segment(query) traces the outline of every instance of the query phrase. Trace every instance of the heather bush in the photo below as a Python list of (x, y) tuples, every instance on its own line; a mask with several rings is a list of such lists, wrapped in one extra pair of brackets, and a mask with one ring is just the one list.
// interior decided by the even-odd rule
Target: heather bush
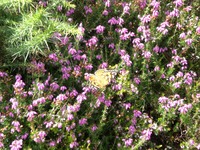
[[(199, 41), (200, 37), (199, 2), (195, 0), (191, 2), (182, 0), (166, 1), (147, 0), (121, 2), (117, 0), (89, 1), (70, 1), (60, 0), (38, 1), (30, 0), (25, 2), (21, 0), (12, 1), (4, 0), (0, 3), (1, 12), (0, 21), (1, 46), (0, 67), (0, 148), (13, 150), (26, 149), (123, 149), (200, 149), (200, 130), (199, 126), (200, 120), (200, 82), (199, 78), (200, 58)], [(97, 71), (105, 70), (102, 74)], [(109, 83), (105, 82), (109, 78)]]

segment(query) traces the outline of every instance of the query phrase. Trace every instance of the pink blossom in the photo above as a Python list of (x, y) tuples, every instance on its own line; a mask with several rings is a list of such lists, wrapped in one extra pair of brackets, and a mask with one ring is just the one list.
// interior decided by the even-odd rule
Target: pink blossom
[(83, 118), (79, 120), (79, 125), (81, 126), (87, 124), (87, 119), (85, 118)]
[(18, 150), (22, 149), (23, 140), (21, 139), (19, 140), (14, 140), (10, 146), (9, 145), (10, 149), (11, 150)]

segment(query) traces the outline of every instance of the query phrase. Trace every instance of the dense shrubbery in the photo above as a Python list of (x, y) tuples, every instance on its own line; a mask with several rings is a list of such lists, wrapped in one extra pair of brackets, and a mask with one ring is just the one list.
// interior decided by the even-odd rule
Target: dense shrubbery
[[(63, 0), (36, 1), (30, 0), (26, 1), (18, 0), (12, 2), (8, 0), (3, 0), (0, 4), (0, 35), (1, 50), (0, 63), (0, 145), (1, 149), (10, 149), (14, 150), (23, 149), (132, 149), (200, 149), (200, 107), (200, 82), (199, 77), (200, 59), (199, 38), (200, 40), (199, 2), (195, 0), (191, 2), (180, 0), (170, 1), (142, 0), (121, 2), (117, 0), (92, 1), (74, 1), (70, 3)], [(113, 69), (116, 74), (110, 83), (104, 88), (95, 87), (92, 83), (90, 75), (99, 69), (107, 69), (107, 73), (112, 73), (108, 71)], [(101, 85), (107, 78), (102, 74), (97, 74)]]

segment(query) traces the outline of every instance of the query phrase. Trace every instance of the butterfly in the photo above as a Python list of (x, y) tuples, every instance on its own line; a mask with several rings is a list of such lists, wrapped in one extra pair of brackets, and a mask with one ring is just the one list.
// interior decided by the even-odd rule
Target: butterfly
[(89, 74), (89, 82), (94, 86), (100, 89), (105, 89), (107, 85), (109, 85), (111, 81), (115, 76), (117, 74), (117, 70), (111, 70), (103, 69), (99, 69), (93, 74)]

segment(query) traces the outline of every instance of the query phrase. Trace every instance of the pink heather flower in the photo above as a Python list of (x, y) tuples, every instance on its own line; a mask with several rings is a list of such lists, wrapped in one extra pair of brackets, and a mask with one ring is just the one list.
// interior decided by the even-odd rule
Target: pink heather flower
[(62, 10), (62, 6), (60, 4), (58, 7), (57, 5), (57, 9), (60, 13)]
[(70, 148), (72, 149), (78, 147), (80, 145), (75, 141), (71, 143), (70, 144)]
[(15, 128), (16, 131), (18, 132), (22, 131), (20, 129), (20, 123), (17, 121), (13, 121), (12, 124)]
[(188, 112), (188, 110), (192, 108), (192, 104), (185, 104), (182, 106), (178, 108), (180, 109), (178, 109), (181, 114), (184, 114)]
[(173, 86), (176, 88), (180, 88), (181, 84), (181, 82), (176, 82), (172, 84), (174, 85)]
[(110, 43), (108, 47), (112, 49), (116, 48), (115, 47), (115, 45), (116, 44), (112, 43), (111, 44)]
[(11, 150), (18, 150), (22, 149), (23, 140), (21, 139), (19, 140), (14, 140), (10, 146), (9, 145), (10, 149)]
[(134, 81), (137, 85), (139, 85), (141, 81), (140, 80), (140, 79), (136, 77), (135, 76)]
[(93, 65), (91, 64), (89, 64), (84, 67), (86, 70), (92, 70), (93, 69)]
[(147, 140), (150, 140), (152, 132), (152, 130), (150, 129), (146, 129), (148, 130), (143, 130), (142, 132), (142, 136), (140, 138)]
[(92, 9), (90, 7), (86, 6), (84, 6), (85, 12), (87, 14), (92, 13)]
[(91, 128), (91, 129), (94, 133), (95, 130), (97, 130), (97, 126), (95, 125), (94, 124)]
[(121, 56), (121, 58), (125, 63), (127, 66), (131, 66), (132, 65), (132, 61), (130, 60), (130, 56), (127, 54), (123, 55), (125, 56)]
[(18, 102), (16, 98), (11, 98), (10, 101), (12, 104), (11, 108), (14, 110), (17, 109), (18, 105)]
[(103, 33), (105, 29), (105, 27), (101, 25), (98, 25), (96, 28), (96, 33)]
[(130, 134), (134, 134), (136, 130), (134, 126), (132, 124), (129, 128), (129, 132)]
[(99, 68), (104, 69), (106, 69), (108, 67), (108, 63), (104, 62), (101, 64), (100, 64)]
[(77, 35), (76, 37), (79, 41), (83, 39), (83, 35), (85, 31), (85, 29), (82, 24), (81, 22), (78, 27), (78, 31), (79, 30), (81, 34)]
[(118, 21), (118, 25), (123, 26), (121, 25), (125, 23), (124, 22), (123, 18), (119, 17), (117, 23)]
[(87, 124), (87, 119), (85, 118), (79, 120), (79, 125), (81, 126), (85, 124)]
[(60, 94), (56, 97), (56, 101), (57, 100), (63, 101), (67, 99), (67, 96), (64, 94)]
[(129, 9), (130, 11), (130, 5), (132, 4), (128, 3), (130, 4), (126, 3), (124, 3), (122, 4), (123, 8), (123, 14), (130, 14)]
[(51, 89), (54, 91), (58, 90), (59, 89), (59, 85), (55, 82), (54, 82), (50, 84)]
[(66, 16), (68, 16), (68, 17), (72, 14), (74, 13), (74, 9), (72, 7), (70, 10), (66, 12)]
[(105, 2), (105, 6), (108, 7), (112, 6), (111, 5), (110, 0), (106, 0)]
[(95, 46), (97, 46), (98, 38), (95, 36), (94, 36), (90, 39), (89, 39), (87, 43), (85, 44), (90, 47)]
[(79, 94), (76, 99), (78, 103), (82, 103), (82, 101), (87, 99), (85, 94), (81, 93), (83, 94)]
[(77, 53), (76, 49), (72, 48), (71, 47), (68, 51), (69, 54), (73, 55)]
[(27, 133), (25, 133), (25, 134), (21, 136), (23, 140), (27, 139), (27, 138), (29, 134)]
[(37, 86), (39, 91), (43, 91), (45, 87), (46, 86), (42, 83), (37, 83)]
[(25, 85), (25, 84), (21, 79), (17, 79), (14, 85), (13, 84), (14, 89), (18, 92), (21, 92), (23, 89)]
[(67, 120), (70, 121), (74, 119), (74, 115), (72, 114), (67, 114)]
[(108, 22), (110, 25), (114, 25), (118, 24), (118, 20), (116, 18), (112, 17), (112, 18), (108, 20)]
[(134, 117), (140, 117), (142, 113), (138, 110), (134, 110), (133, 113), (134, 113)]
[(196, 147), (198, 150), (200, 150), (200, 145), (199, 143)]
[(155, 66), (154, 70), (155, 72), (160, 70), (160, 67), (159, 66)]
[(37, 143), (41, 143), (45, 141), (45, 139), (46, 135), (47, 135), (45, 131), (39, 131), (38, 135), (35, 135), (34, 141)]
[(200, 34), (200, 27), (199, 25), (196, 29), (196, 33), (199, 34)]
[(45, 2), (44, 0), (44, 2), (40, 0), (38, 4), (43, 7), (46, 7), (48, 3), (49, 2)]
[(68, 88), (65, 86), (61, 86), (60, 89), (62, 91), (64, 91)]
[(2, 102), (3, 98), (4, 97), (0, 96), (0, 102)]
[(131, 145), (133, 141), (133, 139), (129, 138), (130, 139), (125, 140), (127, 139), (121, 139), (123, 140), (126, 147), (131, 146)]
[(184, 32), (180, 34), (179, 37), (179, 38), (184, 39), (185, 39), (186, 35)]
[(70, 92), (70, 97), (74, 97), (78, 95), (78, 93), (75, 89)]
[(112, 103), (112, 101), (110, 100), (105, 100), (104, 103), (107, 107), (110, 107)]
[(136, 94), (138, 94), (138, 89), (135, 85), (134, 87), (134, 84), (129, 85), (131, 86), (131, 91)]
[(153, 1), (149, 4), (154, 7), (152, 8), (155, 10), (159, 10), (160, 6), (160, 2), (159, 2), (155, 0), (151, 0)]
[(152, 54), (150, 54), (152, 53), (148, 51), (144, 51), (142, 55), (143, 55), (145, 59), (150, 59)]
[(149, 15), (145, 15), (140, 18), (140, 19), (143, 24), (148, 23), (151, 21), (151, 16)]
[(56, 146), (56, 142), (55, 141), (51, 141), (49, 144), (50, 147), (52, 147)]
[(0, 70), (0, 77), (3, 77), (1, 78), (6, 77), (9, 75), (5, 72), (1, 72)]
[(193, 40), (189, 38), (190, 39), (186, 39), (185, 41), (188, 46), (190, 46), (192, 44)]
[(130, 109), (131, 105), (131, 103), (124, 103), (123, 105), (126, 110), (129, 109)]
[(27, 115), (28, 119), (26, 120), (31, 121), (32, 121), (35, 116), (37, 113), (38, 112), (32, 111), (28, 112)]
[(2, 148), (3, 150), (4, 145), (0, 140), (0, 148)]
[(176, 7), (180, 7), (184, 4), (182, 0), (176, 0), (172, 3), (174, 3)]
[(44, 122), (44, 123), (46, 126), (46, 128), (51, 128), (53, 124), (53, 122), (51, 121), (49, 122)]
[(105, 16), (109, 15), (108, 14), (108, 11), (106, 10), (104, 10), (102, 14)]

